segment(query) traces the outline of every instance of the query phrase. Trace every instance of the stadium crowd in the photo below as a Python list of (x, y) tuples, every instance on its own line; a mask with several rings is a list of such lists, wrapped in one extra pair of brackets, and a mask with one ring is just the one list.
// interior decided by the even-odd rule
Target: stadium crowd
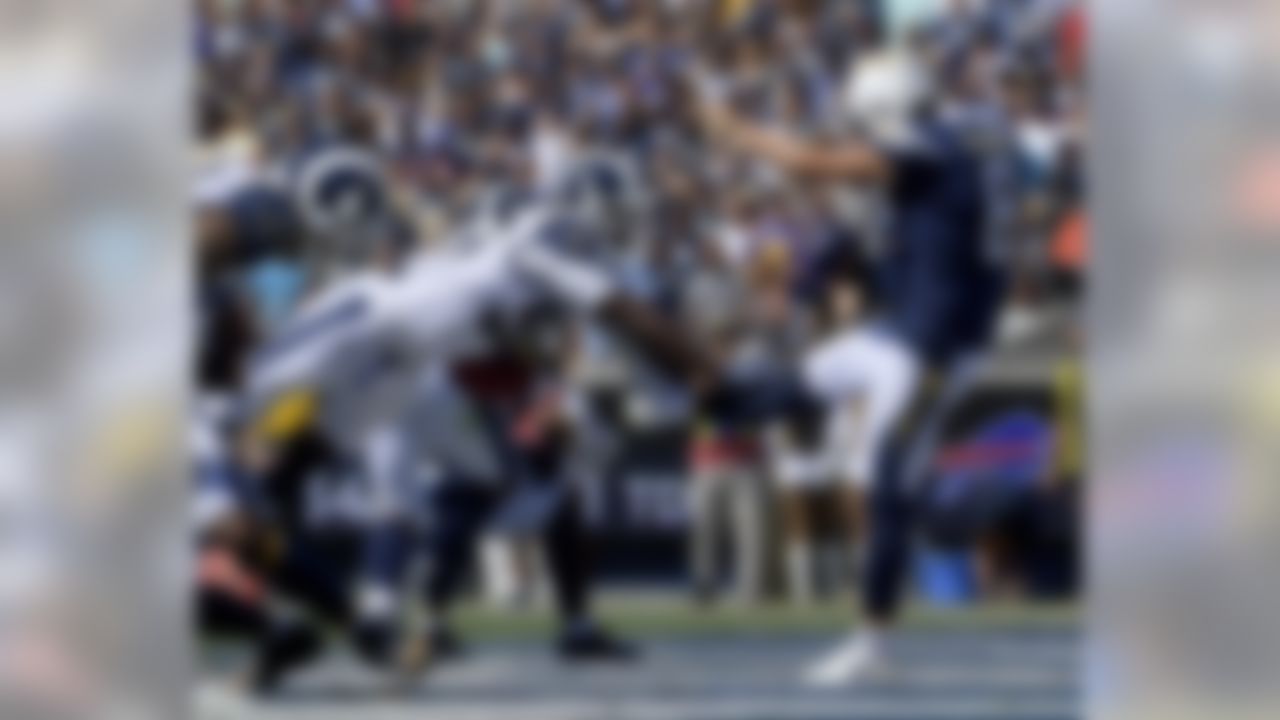
[[(759, 264), (786, 264), (780, 271), (798, 283), (823, 246), (852, 234), (873, 245), (874, 220), (860, 197), (821, 197), (702, 140), (688, 122), (682, 86), (693, 75), (707, 76), (755, 116), (818, 134), (840, 131), (839, 99), (850, 65), (885, 42), (894, 4), (857, 0), (833, 2), (632, 2), (627, 0), (494, 2), (383, 0), (199, 0), (196, 27), (202, 167), (216, 195), (218, 180), (234, 185), (248, 175), (288, 175), (301, 160), (327, 146), (350, 143), (374, 153), (389, 167), (399, 204), (412, 218), (415, 242), (431, 242), (475, 210), (483, 195), (531, 190), (583, 147), (607, 147), (623, 154), (650, 180), (655, 220), (632, 268), (637, 289), (672, 301), (709, 265), (745, 279)], [(937, 70), (938, 100), (968, 118), (993, 157), (991, 198), (1000, 213), (992, 252), (1018, 255), (1015, 301), (1041, 297), (1052, 270), (1077, 263), (1070, 242), (1049, 242), (1069, 225), (1081, 198), (1078, 132), (1081, 115), (1081, 61), (1070, 6), (1060, 0), (959, 0), (917, 32), (916, 46)]]
[[(892, 42), (904, 44), (930, 68), (936, 107), (960, 126), (984, 159), (990, 262), (1003, 268), (1006, 294), (996, 345), (1025, 345), (1074, 325), (1086, 251), (1083, 209), (1083, 19), (1073, 0), (954, 0), (943, 2), (848, 0), (198, 0), (194, 32), (197, 63), (198, 208), (201, 344), (199, 383), (206, 398), (235, 392), (242, 381), (242, 360), (343, 257), (344, 210), (322, 211), (306, 195), (308, 168), (328, 153), (363, 156), (383, 174), (390, 196), (358, 199), (394, 209), (395, 222), (378, 225), (375, 240), (394, 252), (439, 242), (517, 198), (533, 194), (584, 153), (604, 154), (639, 179), (644, 191), (626, 199), (645, 220), (620, 229), (618, 276), (631, 293), (649, 300), (744, 362), (800, 354), (834, 322), (858, 317), (858, 297), (835, 309), (818, 297), (813, 278), (835, 253), (849, 252), (873, 262), (885, 245), (877, 196), (855, 186), (834, 190), (797, 181), (705, 137), (689, 106), (695, 91), (722, 97), (744, 115), (820, 138), (847, 131), (840, 108), (852, 67)], [(586, 337), (572, 382), (616, 395), (624, 427), (691, 426), (691, 573), (703, 593), (714, 592), (717, 523), (732, 520), (738, 590), (750, 598), (765, 593), (767, 527), (782, 524), (789, 585), (798, 596), (809, 594), (811, 492), (827, 485), (790, 437), (739, 437), (699, 421), (683, 394), (637, 367), (607, 337)]]

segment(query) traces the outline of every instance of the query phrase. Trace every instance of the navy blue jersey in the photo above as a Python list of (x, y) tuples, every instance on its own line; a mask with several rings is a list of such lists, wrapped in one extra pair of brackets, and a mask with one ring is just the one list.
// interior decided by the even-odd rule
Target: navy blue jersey
[(892, 180), (886, 196), (890, 205), (889, 247), (880, 270), (881, 288), (889, 322), (929, 365), (940, 366), (986, 343), (992, 329), (999, 302), (1001, 281), (985, 250), (985, 181), (980, 161), (963, 143), (959, 136), (939, 124), (922, 124), (919, 143), (911, 150), (893, 153)]

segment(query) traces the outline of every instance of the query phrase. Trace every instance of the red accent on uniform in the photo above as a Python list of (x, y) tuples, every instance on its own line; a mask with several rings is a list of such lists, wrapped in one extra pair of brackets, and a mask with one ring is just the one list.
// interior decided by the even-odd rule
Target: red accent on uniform
[(265, 599), (265, 588), (262, 580), (252, 573), (230, 552), (222, 548), (210, 548), (201, 551), (197, 565), (197, 580), (202, 587), (218, 590), (251, 605), (260, 605)]
[(454, 378), (462, 388), (479, 400), (506, 404), (523, 400), (531, 390), (534, 378), (532, 370), (524, 362), (504, 357), (493, 357), (465, 361), (454, 365)]
[(516, 444), (525, 448), (535, 448), (543, 444), (554, 429), (561, 417), (561, 394), (557, 391), (543, 393), (537, 398), (519, 415), (513, 430), (513, 438)]

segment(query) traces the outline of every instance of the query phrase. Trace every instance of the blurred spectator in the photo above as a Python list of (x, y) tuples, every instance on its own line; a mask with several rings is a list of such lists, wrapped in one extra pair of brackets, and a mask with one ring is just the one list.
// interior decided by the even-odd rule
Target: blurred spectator
[[(719, 593), (722, 550), (732, 559), (731, 585), (738, 600), (753, 603), (763, 598), (767, 561), (766, 551), (768, 510), (766, 477), (762, 471), (760, 440), (754, 431), (729, 430), (704, 419), (696, 420), (690, 444), (691, 477), (688, 488), (690, 572), (696, 597), (709, 602)], [(744, 317), (735, 303), (734, 279), (723, 268), (718, 272), (704, 270), (691, 287), (689, 307), (685, 308), (693, 324), (714, 341), (715, 348), (731, 362), (741, 362), (749, 351), (744, 332)]]

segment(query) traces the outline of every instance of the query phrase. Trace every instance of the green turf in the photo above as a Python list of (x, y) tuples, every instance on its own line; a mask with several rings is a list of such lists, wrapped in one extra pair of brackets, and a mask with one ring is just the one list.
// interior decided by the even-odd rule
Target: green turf
[[(613, 591), (601, 594), (595, 605), (597, 618), (610, 629), (634, 638), (678, 638), (785, 635), (803, 633), (829, 633), (851, 629), (857, 618), (851, 598), (808, 606), (775, 603), (752, 607), (726, 603), (709, 608), (696, 607), (685, 594)], [(909, 608), (902, 621), (907, 628), (941, 631), (975, 629), (1071, 629), (1080, 625), (1079, 608), (1076, 604), (987, 603), (970, 608), (942, 609), (919, 604)], [(453, 615), (453, 626), (469, 641), (546, 639), (554, 631), (557, 623), (551, 609), (519, 610), (499, 609), (466, 602)], [(203, 638), (203, 647), (219, 647), (225, 644), (217, 639)]]
[[(856, 617), (850, 602), (833, 602), (806, 607), (778, 604), (749, 607), (727, 603), (713, 608), (697, 608), (684, 596), (654, 596), (607, 593), (596, 603), (598, 617), (610, 627), (624, 633), (642, 637), (827, 632), (850, 628)], [(1071, 604), (1038, 605), (998, 603), (969, 608), (945, 609), (916, 606), (907, 611), (904, 621), (906, 627), (941, 630), (991, 627), (1008, 628), (1072, 628), (1078, 624), (1078, 608)], [(457, 627), (467, 637), (477, 639), (514, 639), (545, 635), (554, 628), (554, 615), (548, 610), (514, 611), (469, 605), (459, 609), (455, 617)]]

